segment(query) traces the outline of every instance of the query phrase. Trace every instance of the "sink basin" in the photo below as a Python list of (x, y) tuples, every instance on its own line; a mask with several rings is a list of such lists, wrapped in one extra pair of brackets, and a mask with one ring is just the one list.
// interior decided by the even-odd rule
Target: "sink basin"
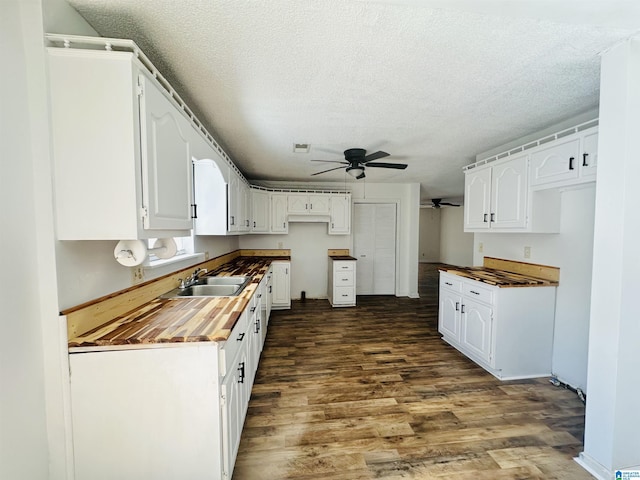
[(211, 277), (203, 277), (199, 279), (196, 283), (196, 285), (217, 285), (226, 286), (230, 285), (237, 286), (242, 285), (249, 281), (251, 277), (242, 276), (226, 277), (217, 277), (213, 276)]
[(197, 280), (195, 284), (186, 288), (176, 288), (159, 297), (163, 298), (207, 297), (228, 296), (238, 296), (251, 279), (251, 277), (243, 276), (235, 277), (203, 277)]

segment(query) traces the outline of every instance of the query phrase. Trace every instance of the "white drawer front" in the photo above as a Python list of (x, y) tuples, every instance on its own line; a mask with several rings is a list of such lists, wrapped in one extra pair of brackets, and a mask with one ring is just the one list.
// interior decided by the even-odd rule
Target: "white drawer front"
[(440, 274), (440, 288), (444, 288), (458, 292), (462, 292), (462, 280), (458, 279), (454, 275), (450, 275)]
[(220, 376), (226, 376), (228, 369), (232, 366), (236, 355), (242, 346), (247, 340), (246, 335), (248, 317), (246, 310), (241, 316), (232, 330), (228, 340), (224, 343), (220, 352)]
[(476, 300), (483, 303), (492, 304), (492, 298), (493, 294), (492, 290), (482, 286), (480, 286), (475, 282), (464, 282), (463, 287), (463, 293), (467, 296)]
[(350, 261), (334, 261), (334, 272), (347, 271), (353, 271), (354, 269), (354, 263), (356, 262)]
[(350, 287), (354, 285), (354, 271), (339, 271), (334, 274), (334, 285), (337, 287), (350, 286)]
[(335, 287), (334, 292), (335, 290), (334, 303), (351, 303), (355, 302), (355, 289), (352, 287)]

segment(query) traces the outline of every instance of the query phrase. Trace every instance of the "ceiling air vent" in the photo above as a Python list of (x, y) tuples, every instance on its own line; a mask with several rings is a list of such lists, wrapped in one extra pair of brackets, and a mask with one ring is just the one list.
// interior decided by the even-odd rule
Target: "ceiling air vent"
[(293, 146), (293, 152), (296, 153), (308, 153), (310, 149), (310, 145), (306, 143), (294, 143)]

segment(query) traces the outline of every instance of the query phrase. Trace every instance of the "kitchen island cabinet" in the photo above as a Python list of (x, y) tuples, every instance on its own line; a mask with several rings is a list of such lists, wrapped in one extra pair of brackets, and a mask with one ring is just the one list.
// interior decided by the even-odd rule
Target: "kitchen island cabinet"
[(334, 307), (356, 306), (356, 258), (348, 256), (330, 256), (328, 264), (328, 297), (330, 304)]
[[(556, 283), (542, 280), (537, 283), (529, 277), (523, 281), (521, 276), (510, 273), (501, 285), (489, 280), (482, 269), (462, 271), (464, 276), (449, 272), (440, 272), (440, 292), (438, 329), (445, 341), (498, 378), (503, 380), (547, 376), (551, 374), (551, 367), (555, 305)], [(518, 276), (523, 283), (509, 283), (518, 281)], [(489, 271), (487, 275), (494, 275), (495, 271)]]

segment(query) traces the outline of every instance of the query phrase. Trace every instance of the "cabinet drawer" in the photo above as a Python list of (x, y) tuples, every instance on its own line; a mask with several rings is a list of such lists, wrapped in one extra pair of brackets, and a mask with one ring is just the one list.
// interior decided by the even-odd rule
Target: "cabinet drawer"
[(220, 352), (220, 375), (224, 377), (232, 366), (237, 354), (243, 346), (248, 340), (246, 336), (248, 316), (246, 310), (241, 316), (232, 330), (228, 340), (223, 345)]
[(458, 292), (462, 292), (462, 281), (454, 277), (456, 276), (440, 274), (440, 288), (446, 288), (446, 289)]
[(351, 303), (355, 302), (355, 291), (354, 287), (335, 287), (334, 290), (335, 293), (334, 298), (334, 303)]
[(468, 297), (480, 302), (491, 304), (493, 298), (493, 294), (492, 290), (485, 287), (479, 286), (477, 282), (463, 282), (463, 294)]
[(347, 271), (353, 271), (354, 269), (354, 262), (352, 261), (335, 261), (333, 262), (334, 268), (334, 272)]
[(334, 274), (334, 285), (337, 287), (346, 286), (350, 286), (350, 287), (354, 285), (354, 271), (339, 271)]

